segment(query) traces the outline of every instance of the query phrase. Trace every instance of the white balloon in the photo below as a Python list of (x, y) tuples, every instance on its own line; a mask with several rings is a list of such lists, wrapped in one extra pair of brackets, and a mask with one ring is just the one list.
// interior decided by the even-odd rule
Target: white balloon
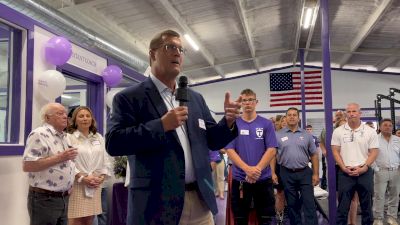
[(66, 87), (66, 81), (65, 77), (61, 73), (56, 70), (48, 70), (43, 73), (39, 75), (35, 82), (36, 85), (36, 89), (41, 96), (46, 99), (52, 101), (56, 98), (62, 95)]
[(120, 91), (122, 90), (119, 89), (113, 89), (107, 92), (105, 101), (107, 106), (110, 108), (112, 108), (112, 102), (115, 95)]

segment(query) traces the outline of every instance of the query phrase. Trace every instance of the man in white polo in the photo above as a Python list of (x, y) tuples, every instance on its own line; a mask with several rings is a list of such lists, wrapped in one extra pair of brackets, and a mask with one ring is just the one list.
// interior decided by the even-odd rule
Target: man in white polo
[(383, 119), (380, 123), (379, 127), (382, 132), (378, 135), (379, 139), (379, 149), (380, 151), (376, 161), (374, 180), (374, 205), (373, 209), (374, 215), (374, 225), (383, 225), (384, 213), (384, 205), (386, 201), (388, 206), (387, 213), (387, 223), (391, 225), (398, 225), (397, 220), (396, 222), (399, 202), (400, 178), (400, 170), (398, 170), (400, 163), (400, 138), (392, 134), (393, 126), (391, 119)]
[(331, 142), (333, 154), (336, 162), (340, 168), (338, 175), (338, 194), (339, 201), (337, 209), (337, 225), (347, 225), (349, 208), (355, 191), (358, 193), (362, 212), (362, 220), (361, 224), (366, 225), (371, 225), (373, 222), (372, 205), (373, 189), (373, 171), (371, 167), (375, 160), (378, 154), (378, 150), (379, 146), (378, 137), (374, 129), (362, 123), (360, 119), (361, 115), (360, 106), (356, 103), (349, 103), (346, 108), (347, 117), (348, 119), (347, 123), (335, 129), (333, 133)]

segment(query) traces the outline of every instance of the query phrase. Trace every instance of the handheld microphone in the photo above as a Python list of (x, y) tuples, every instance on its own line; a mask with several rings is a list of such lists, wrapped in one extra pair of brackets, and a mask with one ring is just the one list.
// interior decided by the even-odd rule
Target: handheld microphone
[(175, 99), (179, 101), (179, 105), (181, 106), (185, 106), (187, 101), (189, 101), (188, 90), (187, 84), (188, 86), (188, 80), (186, 76), (181, 76), (180, 78), (179, 76), (178, 87), (176, 91), (176, 94)]

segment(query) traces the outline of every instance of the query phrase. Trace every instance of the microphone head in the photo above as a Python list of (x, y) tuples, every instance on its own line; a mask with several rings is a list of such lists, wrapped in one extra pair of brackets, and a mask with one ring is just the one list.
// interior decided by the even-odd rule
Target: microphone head
[(184, 103), (189, 101), (188, 90), (188, 86), (187, 88), (188, 82), (188, 80), (186, 76), (181, 76), (179, 79), (178, 83), (178, 87), (176, 91), (176, 95), (175, 97), (180, 103), (180, 105), (183, 105), (186, 104)]
[(181, 76), (179, 77), (178, 86), (180, 88), (186, 88), (188, 84), (188, 80), (186, 76)]

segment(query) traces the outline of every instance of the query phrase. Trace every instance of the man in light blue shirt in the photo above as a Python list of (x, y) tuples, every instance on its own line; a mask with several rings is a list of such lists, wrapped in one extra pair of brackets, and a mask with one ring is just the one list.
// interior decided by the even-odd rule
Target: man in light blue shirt
[(387, 193), (387, 201), (388, 206), (387, 213), (387, 223), (391, 225), (397, 225), (396, 218), (397, 220), (397, 213), (399, 201), (400, 181), (400, 172), (399, 168), (400, 158), (400, 138), (392, 134), (393, 124), (390, 119), (383, 119), (380, 123), (380, 128), (381, 132), (378, 136), (379, 140), (379, 154), (376, 160), (376, 164), (374, 178), (374, 205), (373, 209), (374, 217), (374, 225), (379, 225), (383, 224), (384, 213), (385, 193)]

